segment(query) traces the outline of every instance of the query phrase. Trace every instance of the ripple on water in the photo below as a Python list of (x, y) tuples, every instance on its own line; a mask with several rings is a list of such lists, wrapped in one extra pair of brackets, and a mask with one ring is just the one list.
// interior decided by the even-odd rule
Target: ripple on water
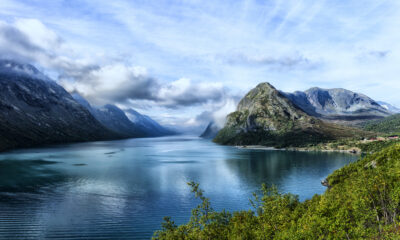
[(169, 137), (171, 138), (132, 139), (117, 141), (74, 144), (49, 148), (17, 151), (0, 155), (0, 186), (0, 239), (149, 239), (155, 230), (159, 229), (164, 216), (170, 216), (178, 224), (185, 222), (189, 219), (191, 211), (199, 202), (195, 199), (186, 183), (191, 180), (199, 183), (215, 209), (237, 210), (250, 208), (249, 202), (252, 192), (258, 191), (262, 183), (276, 184), (281, 191), (299, 194), (301, 200), (312, 197), (316, 193), (321, 193), (326, 189), (320, 185), (320, 180), (336, 169), (356, 159), (354, 156), (334, 153), (302, 153), (279, 151), (265, 151), (242, 149), (217, 145), (211, 142), (191, 137)]

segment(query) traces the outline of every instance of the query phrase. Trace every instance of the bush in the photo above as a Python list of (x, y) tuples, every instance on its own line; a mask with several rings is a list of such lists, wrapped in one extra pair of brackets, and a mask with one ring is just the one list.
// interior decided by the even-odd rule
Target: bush
[(385, 148), (377, 153), (371, 154), (332, 173), (327, 179), (330, 186), (323, 195), (315, 195), (312, 199), (300, 202), (296, 195), (279, 193), (275, 186), (270, 188), (263, 184), (261, 196), (254, 194), (254, 199), (250, 202), (255, 210), (243, 211), (238, 211), (231, 213), (225, 211), (217, 212), (212, 209), (209, 199), (205, 197), (203, 192), (196, 183), (189, 183), (194, 193), (201, 201), (197, 208), (193, 209), (191, 220), (186, 224), (177, 227), (170, 218), (165, 218), (162, 229), (154, 234), (154, 239), (400, 239), (399, 225), (400, 203), (400, 143)]

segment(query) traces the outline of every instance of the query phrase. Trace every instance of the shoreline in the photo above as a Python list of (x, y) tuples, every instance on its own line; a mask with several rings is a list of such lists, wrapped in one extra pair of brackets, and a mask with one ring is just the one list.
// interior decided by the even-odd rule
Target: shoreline
[(271, 147), (259, 145), (236, 145), (238, 146), (233, 146), (239, 149), (243, 149), (260, 150), (264, 150), (283, 151), (289, 151), (308, 152), (338, 152), (351, 154), (355, 155), (359, 155), (362, 153), (361, 149), (357, 148), (358, 147), (353, 147), (346, 150), (340, 149), (322, 149), (302, 148), (298, 148), (294, 147), (288, 148), (281, 148)]

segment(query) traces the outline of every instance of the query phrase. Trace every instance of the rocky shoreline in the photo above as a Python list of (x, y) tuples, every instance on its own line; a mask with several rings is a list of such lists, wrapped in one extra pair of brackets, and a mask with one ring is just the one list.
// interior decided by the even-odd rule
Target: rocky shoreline
[(298, 148), (294, 147), (286, 148), (280, 148), (270, 147), (259, 145), (239, 145), (234, 147), (241, 149), (264, 150), (268, 150), (287, 151), (291, 151), (310, 152), (339, 152), (353, 154), (361, 154), (361, 149), (354, 147), (345, 150), (341, 149), (326, 149), (306, 148)]

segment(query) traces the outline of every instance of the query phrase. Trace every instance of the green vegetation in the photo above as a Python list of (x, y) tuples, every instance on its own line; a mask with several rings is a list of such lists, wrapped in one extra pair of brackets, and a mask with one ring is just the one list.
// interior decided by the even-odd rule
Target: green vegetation
[(374, 153), (380, 151), (385, 148), (399, 143), (399, 141), (397, 140), (392, 140), (390, 141), (377, 141), (366, 143), (358, 143), (357, 145), (361, 150), (364, 153)]
[(232, 127), (225, 127), (219, 131), (218, 135), (214, 138), (214, 142), (227, 145), (256, 145), (271, 146), (279, 148), (294, 147), (307, 147), (315, 145), (321, 142), (325, 142), (334, 139), (319, 133), (311, 131), (292, 131), (284, 132), (282, 131), (278, 132), (266, 131), (261, 128), (259, 128), (256, 130), (244, 132), (236, 129)]
[(192, 217), (186, 225), (177, 226), (170, 218), (166, 218), (161, 230), (155, 233), (154, 239), (400, 239), (400, 144), (393, 144), (380, 150), (385, 144), (376, 146), (377, 153), (368, 154), (356, 162), (350, 164), (332, 173), (327, 179), (329, 186), (326, 192), (321, 195), (315, 195), (312, 199), (300, 202), (295, 195), (279, 193), (275, 187), (269, 188), (263, 185), (261, 196), (254, 194), (254, 198), (251, 202), (255, 210), (231, 212), (223, 211), (219, 212), (212, 209), (210, 202), (204, 195), (198, 184), (190, 183), (192, 190), (202, 203), (192, 211)]
[(400, 114), (396, 114), (385, 118), (384, 119), (369, 121), (363, 124), (363, 126), (362, 126), (365, 130), (370, 131), (379, 132), (389, 134), (399, 134), (400, 132)]

